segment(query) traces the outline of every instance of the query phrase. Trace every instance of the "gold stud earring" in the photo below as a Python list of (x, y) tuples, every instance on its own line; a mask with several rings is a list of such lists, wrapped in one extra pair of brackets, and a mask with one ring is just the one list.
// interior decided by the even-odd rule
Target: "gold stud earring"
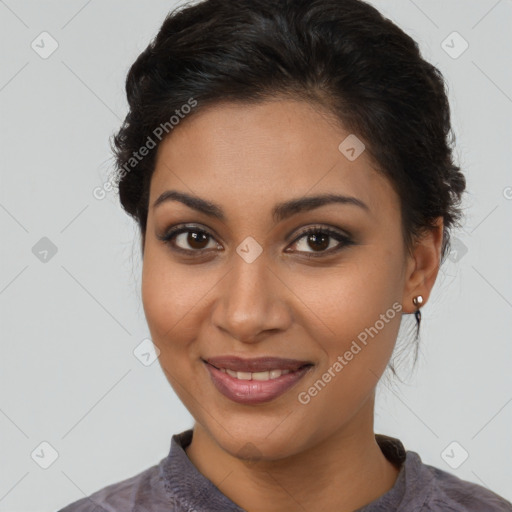
[(414, 305), (417, 306), (421, 306), (421, 305), (423, 302), (423, 298), (420, 294), (412, 299)]

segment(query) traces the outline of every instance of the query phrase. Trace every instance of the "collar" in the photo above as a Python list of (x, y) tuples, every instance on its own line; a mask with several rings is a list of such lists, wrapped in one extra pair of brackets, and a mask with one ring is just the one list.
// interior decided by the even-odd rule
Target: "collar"
[[(187, 455), (185, 449), (191, 442), (193, 434), (193, 428), (172, 436), (170, 451), (163, 464), (164, 482), (167, 493), (185, 510), (190, 510), (214, 512), (246, 512), (227, 497), (208, 479), (198, 471)], [(407, 452), (399, 439), (380, 434), (375, 434), (376, 441), (387, 459), (400, 469), (399, 475), (393, 488), (373, 502), (357, 510), (356, 512), (370, 512), (381, 510), (383, 505), (400, 503), (405, 495), (406, 481), (406, 461), (410, 464), (417, 462), (414, 457), (415, 452)]]

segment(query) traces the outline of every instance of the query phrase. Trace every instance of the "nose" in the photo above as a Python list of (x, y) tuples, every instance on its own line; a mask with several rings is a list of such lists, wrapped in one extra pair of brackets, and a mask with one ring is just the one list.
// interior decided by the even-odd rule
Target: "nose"
[(291, 293), (277, 275), (275, 270), (270, 268), (267, 261), (262, 253), (255, 261), (249, 263), (243, 260), (238, 254), (234, 254), (230, 269), (225, 277), (219, 284), (219, 295), (212, 313), (212, 321), (214, 326), (238, 341), (245, 343), (256, 343), (264, 339), (272, 332), (276, 333), (288, 329), (292, 321), (292, 317), (286, 299), (287, 294)]

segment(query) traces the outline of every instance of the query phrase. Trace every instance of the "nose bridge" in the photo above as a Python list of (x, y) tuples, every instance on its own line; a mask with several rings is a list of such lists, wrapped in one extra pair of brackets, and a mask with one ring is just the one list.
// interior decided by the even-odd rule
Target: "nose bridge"
[[(275, 277), (269, 267), (269, 263), (262, 252), (254, 261), (234, 252), (230, 265), (230, 269), (223, 283), (219, 300), (213, 315), (213, 320), (216, 326), (227, 332), (233, 337), (243, 342), (254, 342), (262, 331), (284, 328), (288, 320), (282, 301), (282, 295), (277, 291)], [(244, 249), (244, 243), (239, 246), (239, 251)]]

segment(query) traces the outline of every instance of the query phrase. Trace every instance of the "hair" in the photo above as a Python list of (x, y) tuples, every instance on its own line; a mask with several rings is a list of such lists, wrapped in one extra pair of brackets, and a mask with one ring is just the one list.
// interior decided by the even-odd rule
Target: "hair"
[[(403, 238), (405, 250), (412, 251), (414, 241), (434, 225), (437, 218), (442, 216), (444, 224), (441, 260), (443, 264), (450, 247), (450, 229), (459, 223), (461, 216), (460, 202), (467, 182), (452, 158), (452, 147), (455, 138), (451, 128), (447, 87), (440, 71), (422, 58), (418, 45), (414, 40), (372, 6), (361, 0), (206, 0), (179, 6), (168, 14), (156, 36), (131, 66), (125, 81), (129, 111), (120, 129), (110, 140), (115, 157), (115, 178), (122, 207), (139, 225), (143, 242), (145, 238), (150, 185), (160, 138), (155, 148), (127, 171), (127, 162), (133, 161), (133, 153), (145, 146), (157, 127), (172, 135), (171, 118), (182, 111), (188, 112), (183, 123), (208, 106), (227, 101), (248, 104), (284, 98), (304, 100), (331, 114), (344, 128), (363, 140), (370, 158), (377, 164), (378, 171), (387, 177), (400, 199)], [(193, 110), (184, 108), (192, 99), (198, 103)], [(419, 333), (418, 318), (415, 342)]]

